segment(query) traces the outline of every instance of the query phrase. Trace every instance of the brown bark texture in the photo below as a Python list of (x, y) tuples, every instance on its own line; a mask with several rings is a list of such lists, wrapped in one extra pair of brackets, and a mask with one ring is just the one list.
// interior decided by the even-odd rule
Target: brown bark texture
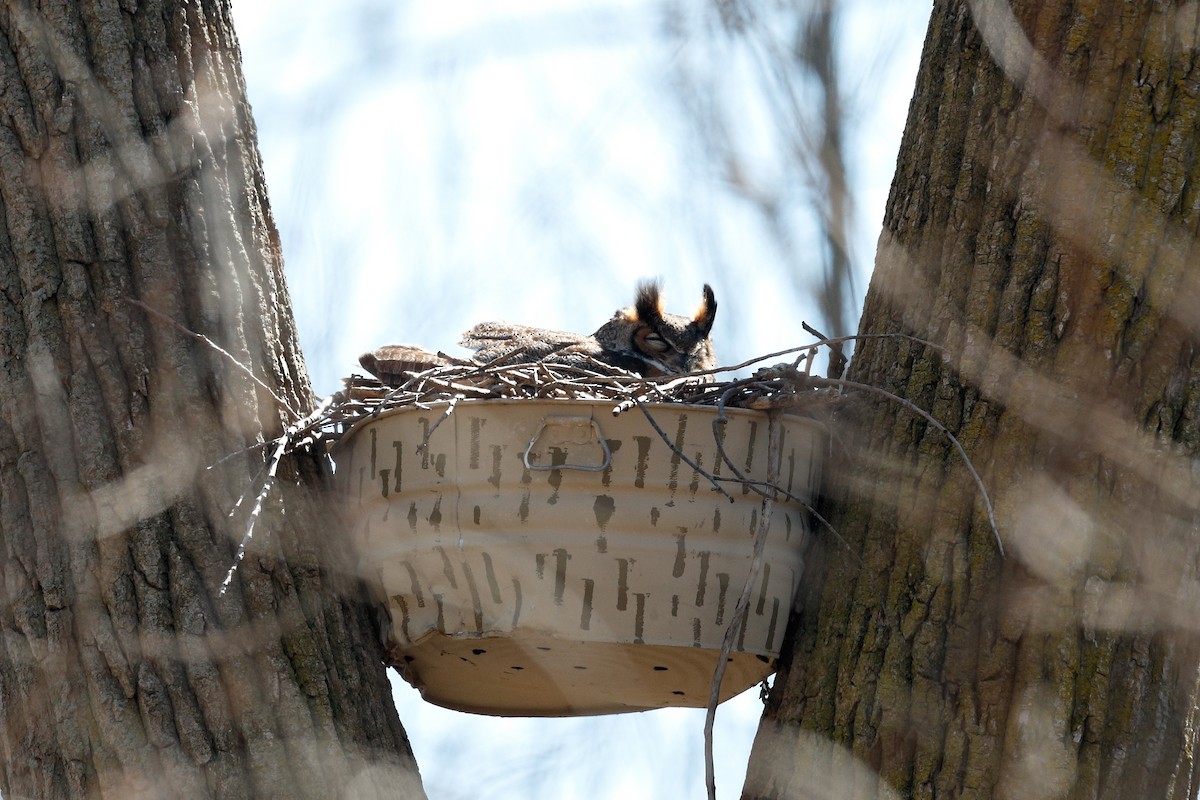
[[(255, 535), (227, 593), (220, 591), (263, 478), (268, 443), (313, 402), (298, 346), (227, 2), (219, 0), (40, 1), (6, 0), (0, 4), (0, 634), (0, 787), (4, 797), (421, 797), (420, 784), (383, 669), (378, 628), (340, 543), (341, 521), (325, 490), (328, 477), (314, 457), (285, 459), (276, 491), (267, 497)], [(276, 398), (213, 348), (157, 316), (209, 337), (272, 388)]]
[(824, 509), (845, 543), (826, 534), (811, 566), (785, 655), (751, 759), (745, 797), (1191, 798), (1196, 795), (1200, 518), (1200, 362), (1200, 270), (1196, 237), (1200, 221), (1200, 20), (1195, 3), (1070, 0), (936, 0), (859, 333), (913, 335), (861, 340), (848, 377), (884, 388), (929, 411), (959, 437), (990, 491), (1007, 556), (1000, 555), (980, 495), (947, 436), (895, 402), (862, 397), (844, 403)]

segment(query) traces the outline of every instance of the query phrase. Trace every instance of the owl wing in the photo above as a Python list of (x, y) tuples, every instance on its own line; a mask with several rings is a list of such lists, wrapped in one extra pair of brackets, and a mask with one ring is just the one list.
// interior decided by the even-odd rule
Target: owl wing
[(411, 375), (447, 363), (441, 356), (418, 346), (406, 345), (385, 345), (360, 356), (359, 360), (362, 367), (386, 385), (399, 386), (409, 379)]
[(556, 360), (560, 357), (598, 356), (602, 351), (594, 337), (575, 333), (551, 330), (500, 322), (485, 322), (477, 325), (463, 334), (460, 345), (475, 350), (477, 361), (490, 362), (512, 354), (512, 363), (524, 363), (546, 359)]

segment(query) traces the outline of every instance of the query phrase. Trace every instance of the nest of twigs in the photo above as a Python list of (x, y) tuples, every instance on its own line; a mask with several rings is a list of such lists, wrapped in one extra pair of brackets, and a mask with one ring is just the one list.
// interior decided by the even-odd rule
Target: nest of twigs
[(482, 365), (472, 362), (459, 362), (415, 373), (399, 386), (388, 386), (371, 377), (353, 375), (345, 380), (345, 388), (328, 400), (316, 422), (320, 438), (332, 443), (362, 419), (395, 409), (484, 399), (575, 400), (612, 402), (614, 415), (644, 403), (677, 403), (819, 415), (840, 397), (840, 389), (808, 374), (796, 363), (787, 362), (760, 369), (748, 378), (720, 380), (718, 376), (745, 365), (689, 375), (649, 378), (630, 373), (614, 374), (614, 367), (597, 362), (594, 370), (585, 367), (544, 362)]

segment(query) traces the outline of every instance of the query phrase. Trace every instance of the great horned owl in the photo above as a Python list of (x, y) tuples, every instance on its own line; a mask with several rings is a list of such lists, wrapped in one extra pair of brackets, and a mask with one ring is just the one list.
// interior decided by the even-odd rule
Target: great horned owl
[[(591, 336), (499, 322), (480, 323), (464, 334), (460, 345), (477, 351), (475, 357), (479, 362), (526, 363), (537, 361), (596, 369), (597, 362), (648, 377), (683, 374), (713, 368), (716, 364), (710, 333), (718, 306), (710, 285), (704, 284), (702, 304), (691, 318), (663, 312), (659, 286), (655, 281), (639, 283), (634, 305), (618, 311)], [(397, 385), (413, 372), (446, 363), (441, 357), (420, 348), (392, 344), (361, 356), (361, 365), (385, 383)]]
[(586, 335), (494, 322), (483, 323), (466, 332), (459, 344), (477, 351), (476, 359), (489, 363), (513, 352), (513, 363), (546, 360), (556, 363), (581, 363), (588, 358), (648, 377), (683, 374), (716, 366), (709, 336), (716, 312), (716, 303), (712, 288), (705, 284), (702, 304), (692, 318), (667, 313), (662, 310), (659, 286), (652, 281), (639, 284), (635, 305), (617, 311), (610, 320), (591, 335)]

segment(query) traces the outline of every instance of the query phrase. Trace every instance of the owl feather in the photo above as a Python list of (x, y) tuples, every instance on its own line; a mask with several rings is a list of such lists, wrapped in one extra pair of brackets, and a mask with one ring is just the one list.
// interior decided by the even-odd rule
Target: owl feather
[[(704, 284), (701, 304), (693, 316), (689, 317), (664, 312), (659, 284), (653, 281), (639, 283), (633, 305), (616, 311), (611, 319), (590, 335), (545, 329), (502, 322), (482, 322), (464, 333), (460, 344), (475, 351), (475, 360), (484, 363), (522, 363), (541, 362), (581, 367), (597, 372), (611, 366), (614, 375), (625, 371), (648, 377), (683, 374), (710, 369), (717, 364), (710, 337), (717, 307), (714, 293), (709, 285)], [(389, 345), (363, 355), (360, 359), (362, 366), (385, 383), (397, 386), (417, 371), (448, 362), (436, 354), (409, 345)]]

